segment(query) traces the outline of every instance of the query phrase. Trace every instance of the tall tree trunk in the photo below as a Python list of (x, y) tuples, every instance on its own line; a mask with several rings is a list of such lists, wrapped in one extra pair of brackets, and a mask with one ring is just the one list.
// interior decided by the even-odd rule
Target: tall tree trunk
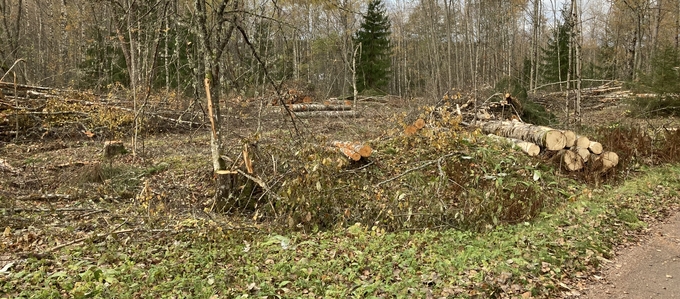
[(202, 60), (204, 67), (204, 83), (211, 127), (211, 136), (210, 145), (213, 168), (217, 179), (216, 184), (215, 201), (217, 209), (222, 211), (231, 208), (234, 188), (230, 183), (230, 175), (219, 173), (226, 169), (226, 163), (223, 157), (225, 154), (222, 136), (223, 129), (222, 124), (222, 115), (220, 107), (221, 87), (220, 60), (235, 28), (233, 20), (229, 23), (227, 30), (223, 30), (224, 23), (227, 22), (225, 12), (229, 0), (223, 0), (219, 4), (213, 2), (211, 6), (210, 18), (213, 22), (209, 23), (208, 12), (209, 3), (205, 0), (195, 0), (194, 7), (198, 16), (197, 24), (198, 28), (199, 51), (202, 55)]
[(578, 5), (578, 0), (572, 0), (573, 4), (572, 19), (573, 17), (574, 26), (572, 27), (574, 37), (575, 45), (575, 55), (576, 63), (575, 67), (576, 85), (576, 91), (575, 114), (576, 122), (579, 126), (581, 123), (581, 95), (582, 97), (581, 89), (582, 77), (581, 79), (582, 59), (581, 47), (582, 43), (582, 35), (580, 17), (580, 9)]

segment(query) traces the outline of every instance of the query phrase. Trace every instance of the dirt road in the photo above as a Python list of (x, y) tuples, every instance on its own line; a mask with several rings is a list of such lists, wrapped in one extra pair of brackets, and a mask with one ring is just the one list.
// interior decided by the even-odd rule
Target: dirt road
[(626, 298), (680, 298), (680, 212), (676, 214), (663, 223), (652, 229), (650, 237), (642, 241), (640, 245), (624, 249), (605, 267), (603, 283), (592, 286), (583, 298), (603, 299)]

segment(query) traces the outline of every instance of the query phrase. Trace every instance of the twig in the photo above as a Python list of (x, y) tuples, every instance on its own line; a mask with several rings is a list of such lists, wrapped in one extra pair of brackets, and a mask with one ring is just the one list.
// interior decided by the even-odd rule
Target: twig
[(380, 182), (374, 185), (377, 187), (381, 185), (395, 180), (406, 175), (407, 174), (414, 171), (419, 170), (433, 164), (437, 163), (441, 160), (443, 159), (454, 155), (463, 154), (465, 154), (461, 152), (454, 152), (447, 154), (437, 159), (428, 161), (424, 163), (419, 166), (409, 169), (402, 173), (398, 175), (384, 181)]
[(51, 209), (29, 208), (13, 208), (15, 209), (11, 209), (15, 212), (76, 212), (91, 211), (87, 214), (102, 212), (108, 212), (108, 210), (93, 210), (89, 208), (63, 208)]
[(280, 195), (279, 197), (277, 193), (271, 192), (271, 189), (260, 179), (256, 177), (250, 175), (246, 173), (240, 169), (235, 170), (240, 174), (251, 180), (257, 184), (265, 190), (265, 191), (270, 193), (274, 195), (277, 199), (281, 200)]
[(11, 72), (13, 68), (17, 65), (17, 63), (21, 62), (25, 62), (25, 59), (21, 58), (17, 60), (13, 63), (13, 64), (5, 73), (1, 78), (0, 76), (0, 81), (2, 81), (5, 77), (5, 76)]
[(374, 163), (374, 161), (370, 161), (370, 162), (362, 166), (355, 169), (344, 170), (340, 172), (344, 173), (354, 173), (368, 167)]
[(60, 194), (36, 194), (32, 195), (22, 196), (16, 198), (16, 200), (23, 201), (34, 201), (43, 200), (47, 201), (51, 200), (60, 199), (70, 200), (72, 198), (70, 195)]
[(93, 215), (94, 214), (100, 213), (104, 213), (104, 212), (108, 213), (110, 211), (103, 209), (99, 210), (97, 210), (89, 212), (84, 214), (78, 215), (75, 217), (73, 218), (81, 218)]

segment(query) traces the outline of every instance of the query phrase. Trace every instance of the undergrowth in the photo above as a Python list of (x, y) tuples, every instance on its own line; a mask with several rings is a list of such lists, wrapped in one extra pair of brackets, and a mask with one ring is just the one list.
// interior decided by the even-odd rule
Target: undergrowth
[[(598, 267), (612, 257), (612, 246), (624, 242), (656, 219), (664, 217), (679, 204), (680, 168), (676, 165), (644, 170), (644, 174), (618, 187), (597, 190), (582, 189), (565, 205), (551, 213), (540, 213), (534, 220), (499, 226), (482, 233), (460, 230), (387, 232), (380, 227), (356, 224), (344, 229), (313, 233), (269, 234), (262, 232), (224, 229), (211, 220), (189, 220), (178, 222), (174, 229), (157, 232), (139, 232), (132, 238), (124, 234), (90, 239), (81, 245), (62, 248), (52, 257), (29, 257), (0, 276), (0, 292), (14, 298), (92, 297), (115, 298), (157, 297), (164, 296), (203, 298), (247, 298), (251, 297), (314, 298), (418, 297), (493, 298), (526, 297), (551, 298), (561, 295), (569, 296), (598, 272)], [(27, 237), (11, 231), (3, 236), (3, 242), (22, 242)]]
[[(255, 213), (287, 225), (291, 229), (322, 230), (359, 223), (389, 230), (418, 229), (455, 227), (463, 229), (482, 230), (504, 223), (515, 223), (531, 220), (546, 207), (559, 206), (564, 200), (559, 188), (565, 188), (568, 180), (555, 177), (553, 169), (520, 153), (509, 144), (485, 138), (476, 132), (467, 132), (458, 127), (457, 121), (448, 114), (438, 119), (430, 119), (430, 124), (413, 135), (407, 135), (399, 131), (391, 132), (391, 136), (371, 143), (375, 151), (368, 160), (349, 163), (346, 159), (322, 146), (305, 146), (296, 152), (293, 157), (279, 159), (288, 163), (277, 168), (288, 173), (276, 188), (279, 199), (259, 205)], [(318, 140), (315, 144), (325, 144), (326, 140)], [(296, 165), (290, 161), (302, 161)], [(426, 109), (425, 114), (432, 112)]]

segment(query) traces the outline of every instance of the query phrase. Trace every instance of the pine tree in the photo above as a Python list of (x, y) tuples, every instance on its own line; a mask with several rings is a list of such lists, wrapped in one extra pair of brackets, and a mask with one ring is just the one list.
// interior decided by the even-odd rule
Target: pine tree
[(542, 64), (541, 68), (542, 70), (541, 74), (543, 81), (548, 83), (564, 81), (567, 77), (567, 73), (569, 70), (569, 59), (568, 55), (569, 41), (569, 35), (572, 30), (572, 26), (569, 17), (568, 8), (562, 8), (563, 21), (553, 30), (552, 35), (548, 37), (548, 41), (546, 47), (542, 49), (542, 53), (541, 58)]
[(371, 89), (378, 91), (384, 91), (387, 85), (390, 71), (391, 62), (390, 58), (391, 48), (389, 37), (391, 33), (389, 20), (382, 0), (371, 0), (368, 5), (368, 9), (360, 28), (354, 35), (354, 40), (355, 44), (360, 46), (360, 54), (357, 60), (357, 87), (359, 91), (363, 91)]

